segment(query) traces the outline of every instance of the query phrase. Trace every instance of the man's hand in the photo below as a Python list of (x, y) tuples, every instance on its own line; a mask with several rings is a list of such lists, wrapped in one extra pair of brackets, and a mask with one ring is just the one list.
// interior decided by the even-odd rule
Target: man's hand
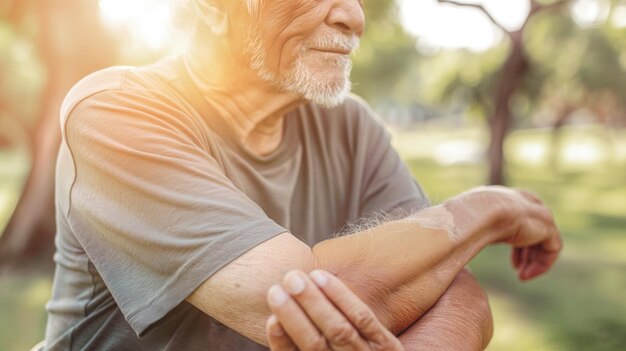
[(272, 351), (313, 350), (317, 351), (328, 350), (343, 350), (366, 351), (372, 350), (387, 351), (404, 351), (403, 347), (399, 340), (382, 325), (371, 310), (338, 279), (327, 272), (318, 270), (307, 275), (300, 271), (290, 271), (285, 277), (282, 285), (275, 285), (270, 288), (268, 294), (268, 303), (273, 313), (267, 321), (266, 334)]
[(495, 224), (492, 228), (496, 235), (492, 242), (504, 242), (512, 245), (512, 262), (521, 280), (528, 280), (545, 273), (555, 262), (562, 247), (562, 239), (554, 221), (553, 215), (541, 200), (533, 193), (521, 190), (515, 190), (503, 187), (481, 187), (457, 196), (444, 205), (455, 212), (455, 231), (460, 232), (475, 224), (480, 222), (479, 218), (492, 217)]
[[(463, 270), (436, 304), (421, 318), (399, 336), (399, 344), (393, 335), (385, 329), (373, 315), (371, 310), (338, 279), (326, 272), (316, 271), (310, 274), (311, 280), (302, 272), (293, 271), (287, 274), (282, 284), (273, 286), (268, 293), (268, 302), (273, 314), (267, 321), (266, 334), (272, 351), (299, 350), (385, 350), (474, 351), (483, 350), (492, 338), (493, 322), (486, 295), (473, 276), (469, 271)], [(381, 340), (385, 343), (376, 343), (368, 340)], [(297, 282), (297, 277), (303, 280), (305, 285)]]

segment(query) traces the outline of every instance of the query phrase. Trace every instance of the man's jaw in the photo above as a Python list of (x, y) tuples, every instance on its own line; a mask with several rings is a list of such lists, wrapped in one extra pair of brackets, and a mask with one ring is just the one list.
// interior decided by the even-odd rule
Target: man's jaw
[(309, 66), (301, 60), (298, 61), (294, 70), (285, 82), (285, 89), (303, 96), (306, 100), (328, 108), (336, 106), (342, 103), (350, 93), (351, 89), (351, 83), (349, 77), (352, 65), (349, 57), (338, 57), (333, 57), (328, 63), (328, 67), (322, 72), (319, 71), (313, 72)]
[[(357, 36), (334, 35), (316, 38), (303, 44), (291, 70), (285, 75), (281, 76), (269, 70), (266, 63), (266, 56), (260, 39), (255, 32), (250, 38), (247, 49), (252, 70), (265, 82), (286, 93), (292, 93), (314, 103), (327, 107), (333, 107), (342, 103), (351, 91), (351, 83), (349, 77), (352, 67), (352, 63), (349, 55), (357, 50), (359, 45), (359, 40)], [(322, 64), (320, 68), (315, 69), (312, 64), (307, 64), (307, 59), (313, 59), (316, 65)], [(312, 58), (317, 55), (322, 57)]]
[[(286, 80), (286, 89), (300, 94), (307, 100), (325, 107), (333, 107), (342, 103), (351, 92), (351, 83), (349, 77), (352, 67), (352, 63), (349, 55), (358, 49), (359, 39), (355, 36), (333, 35), (331, 36), (319, 37), (304, 44), (292, 70)], [(313, 59), (314, 63), (307, 63), (307, 59)], [(321, 67), (315, 68), (310, 66), (321, 65)], [(323, 57), (315, 57), (317, 53)]]

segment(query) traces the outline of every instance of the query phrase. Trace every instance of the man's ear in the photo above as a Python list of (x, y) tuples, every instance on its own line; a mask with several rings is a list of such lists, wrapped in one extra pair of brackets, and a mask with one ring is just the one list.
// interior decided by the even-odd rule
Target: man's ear
[(229, 24), (228, 14), (224, 5), (224, 0), (193, 0), (199, 20), (208, 28), (209, 28), (214, 35), (220, 37), (228, 34)]

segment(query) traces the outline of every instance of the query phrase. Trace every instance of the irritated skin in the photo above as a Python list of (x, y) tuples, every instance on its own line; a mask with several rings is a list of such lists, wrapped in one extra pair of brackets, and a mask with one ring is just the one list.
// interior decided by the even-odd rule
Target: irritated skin
[[(489, 241), (489, 235), (481, 237), (477, 231), (472, 232), (454, 233), (449, 230), (449, 221), (455, 218), (443, 205), (401, 220), (386, 223), (356, 235), (326, 241), (314, 246), (313, 252), (318, 261), (319, 266), (335, 274), (354, 290), (363, 292), (363, 298), (377, 313), (381, 322), (397, 334), (409, 327), (439, 299), (462, 269)], [(433, 217), (440, 217), (439, 227), (433, 227)], [(389, 303), (383, 304), (376, 303), (383, 297)], [(354, 257), (349, 262), (343, 257)]]
[[(471, 279), (455, 280), (466, 264), (483, 248), (492, 243), (507, 242), (515, 248), (523, 247), (528, 253), (514, 264), (521, 278), (528, 279), (546, 272), (555, 260), (561, 248), (560, 237), (549, 211), (529, 194), (502, 188), (483, 188), (460, 195), (443, 204), (400, 220), (386, 223), (359, 233), (322, 242), (311, 249), (289, 233), (282, 234), (256, 247), (215, 274), (189, 297), (188, 301), (233, 329), (256, 341), (268, 345), (264, 333), (265, 320), (271, 314), (265, 302), (265, 293), (272, 284), (280, 281), (288, 271), (295, 269), (307, 272), (317, 269), (327, 270), (338, 276), (364, 301), (369, 305), (383, 324), (396, 334), (421, 332), (430, 325), (433, 331), (445, 334), (446, 330), (437, 329), (437, 315), (443, 315), (447, 324), (478, 335), (479, 343), (489, 338), (491, 331), (489, 312), (484, 306), (472, 306), (476, 302), (483, 303), (484, 297)], [(443, 298), (441, 306), (435, 305), (440, 298), (448, 294), (455, 302), (454, 306), (465, 306), (468, 310), (449, 310)], [(468, 286), (474, 293), (463, 295), (461, 289), (453, 289), (455, 284)], [(441, 228), (432, 228), (433, 216), (441, 218)], [(432, 315), (422, 324), (419, 319), (432, 307)], [(476, 216), (476, 208), (484, 209), (481, 216)], [(471, 319), (472, 311), (484, 314)], [(410, 342), (420, 342), (419, 333)]]

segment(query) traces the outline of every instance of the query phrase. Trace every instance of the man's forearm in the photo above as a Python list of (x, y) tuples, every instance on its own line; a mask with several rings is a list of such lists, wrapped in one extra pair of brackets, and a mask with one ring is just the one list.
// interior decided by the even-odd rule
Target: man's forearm
[(523, 247), (530, 252), (513, 263), (523, 277), (532, 277), (546, 271), (556, 259), (561, 246), (559, 236), (551, 216), (544, 206), (515, 191), (490, 188), (460, 195), (440, 206), (427, 209), (405, 219), (386, 223), (362, 232), (321, 242), (312, 249), (289, 233), (285, 233), (257, 246), (217, 272), (200, 286), (187, 300), (206, 313), (251, 339), (268, 345), (263, 327), (270, 312), (265, 299), (266, 292), (271, 285), (281, 280), (287, 271), (295, 269), (307, 272), (317, 268), (334, 273), (373, 309), (380, 321), (394, 333), (399, 334), (408, 328), (436, 303), (465, 265), (485, 246), (494, 242), (505, 241), (515, 247)]
[(468, 227), (460, 230), (453, 231), (446, 227), (450, 222), (448, 216), (452, 216), (449, 208), (438, 206), (419, 213), (406, 219), (386, 223), (356, 235), (328, 240), (317, 245), (312, 249), (319, 268), (327, 270), (338, 276), (374, 310), (382, 323), (395, 333), (399, 333), (411, 325), (435, 304), (465, 265), (483, 248), (494, 240), (486, 219), (481, 227)]
[(446, 351), (450, 350), (461, 351), (472, 351), (483, 350), (488, 344), (493, 334), (493, 320), (486, 294), (469, 271), (463, 270), (455, 279), (448, 289), (435, 305), (422, 317), (398, 337), (407, 351), (416, 350)]
[(409, 327), (433, 305), (446, 290), (458, 273), (473, 256), (490, 241), (487, 234), (477, 235), (478, 231), (469, 231), (465, 234), (452, 233), (446, 228), (445, 221), (441, 221), (441, 229), (437, 229), (433, 218), (441, 217), (444, 210), (441, 206), (425, 210), (407, 219), (386, 223), (363, 232), (322, 242), (311, 249), (287, 232), (254, 248), (216, 273), (196, 290), (188, 299), (193, 305), (242, 334), (258, 342), (266, 344), (263, 326), (270, 312), (265, 300), (265, 294), (270, 285), (279, 281), (287, 271), (295, 269), (307, 272), (316, 269), (324, 269), (337, 275), (365, 302), (371, 307), (384, 325), (397, 334)]

